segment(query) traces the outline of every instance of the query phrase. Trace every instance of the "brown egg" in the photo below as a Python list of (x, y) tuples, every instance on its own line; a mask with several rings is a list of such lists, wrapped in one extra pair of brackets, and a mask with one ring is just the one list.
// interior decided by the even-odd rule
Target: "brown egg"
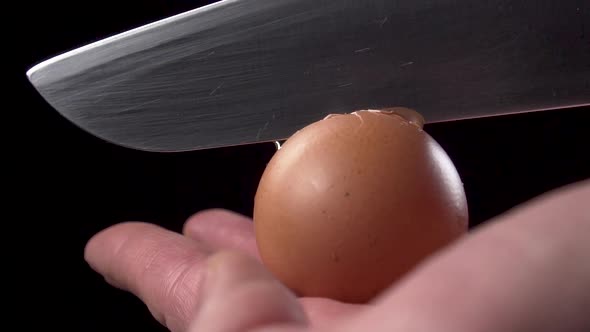
[(254, 214), (255, 235), (263, 263), (282, 282), (300, 296), (326, 297), (347, 302), (361, 303), (369, 301), (413, 268), (425, 258), (465, 233), (467, 229), (468, 213), (464, 189), (456, 168), (441, 146), (422, 129), (423, 120), (419, 114), (409, 109), (399, 108), (385, 111), (359, 111), (351, 114), (333, 115), (307, 126), (289, 138), (268, 164), (259, 184), (255, 199)]

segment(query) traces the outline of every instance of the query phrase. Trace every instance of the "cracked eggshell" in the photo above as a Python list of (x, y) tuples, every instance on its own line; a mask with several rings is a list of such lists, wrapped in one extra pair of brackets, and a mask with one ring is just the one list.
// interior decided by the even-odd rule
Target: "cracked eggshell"
[(300, 296), (326, 297), (347, 302), (360, 303), (369, 301), (413, 268), (425, 258), (465, 233), (468, 225), (468, 210), (463, 186), (457, 171), (449, 157), (437, 142), (422, 129), (423, 120), (419, 114), (411, 110), (400, 108), (386, 111), (360, 111), (349, 114), (333, 115), (312, 124), (294, 134), (271, 159), (261, 179), (255, 196), (254, 215), (255, 236), (263, 263), (278, 279)]

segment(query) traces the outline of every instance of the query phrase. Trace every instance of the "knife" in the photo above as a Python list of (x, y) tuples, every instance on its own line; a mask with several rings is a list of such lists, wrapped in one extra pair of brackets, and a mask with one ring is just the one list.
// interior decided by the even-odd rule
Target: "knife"
[(422, 114), (428, 123), (532, 111), (590, 105), (590, 65), (589, 6), (585, 0), (487, 0), (224, 0), (149, 24), (56, 56), (33, 66), (27, 73), (29, 80), (43, 98), (64, 117), (84, 130), (111, 143), (145, 151), (174, 152), (283, 140), (304, 126), (331, 114), (398, 106), (413, 108)]

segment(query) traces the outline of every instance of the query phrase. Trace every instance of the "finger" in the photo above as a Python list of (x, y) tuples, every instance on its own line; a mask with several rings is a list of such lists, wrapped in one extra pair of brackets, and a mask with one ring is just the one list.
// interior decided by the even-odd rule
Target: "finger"
[[(385, 294), (377, 303), (376, 309), (347, 325), (345, 331), (358, 331), (368, 328), (373, 331), (438, 331), (442, 332), (553, 331), (583, 331), (590, 327), (590, 319), (586, 311), (590, 306), (590, 240), (590, 180), (543, 196), (485, 225), (424, 264), (402, 282)], [(370, 329), (375, 322), (379, 322), (379, 328)]]
[(201, 240), (205, 241), (213, 247), (221, 249), (231, 249), (243, 251), (255, 257), (259, 257), (255, 239), (253, 227), (251, 219), (239, 214), (230, 211), (219, 209), (213, 209), (200, 212), (191, 217), (184, 225), (183, 232), (186, 236), (197, 240)]
[(210, 252), (203, 244), (156, 226), (143, 223), (123, 223), (109, 228), (95, 235), (88, 243), (85, 249), (85, 257), (90, 266), (115, 286), (131, 292), (140, 298), (158, 321), (173, 331), (184, 331), (196, 308), (197, 301), (200, 295), (200, 286), (202, 278), (202, 267)]
[(206, 290), (199, 311), (189, 330), (193, 332), (207, 331), (212, 332), (244, 332), (271, 326), (304, 326), (307, 322), (304, 312), (293, 293), (289, 291), (268, 272), (262, 266), (257, 260), (241, 252), (223, 251), (216, 254), (209, 259), (204, 285)]
[[(251, 220), (244, 216), (230, 211), (218, 209), (200, 212), (191, 217), (184, 226), (183, 233), (192, 238), (205, 241), (209, 244), (213, 244), (217, 248), (239, 250), (243, 252), (249, 253), (254, 257), (260, 259), (256, 245), (254, 232)], [(316, 326), (322, 326), (334, 320), (357, 312), (362, 306), (353, 304), (349, 304), (322, 298), (301, 298), (300, 303), (302, 304), (309, 319)]]

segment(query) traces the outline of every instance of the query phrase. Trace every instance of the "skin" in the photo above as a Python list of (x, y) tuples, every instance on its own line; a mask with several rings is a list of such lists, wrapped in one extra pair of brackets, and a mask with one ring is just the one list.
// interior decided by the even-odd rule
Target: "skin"
[(260, 263), (251, 222), (245, 217), (225, 210), (210, 210), (198, 213), (187, 221), (181, 235), (151, 224), (141, 223), (124, 223), (113, 226), (95, 235), (86, 245), (85, 258), (92, 268), (103, 276), (112, 285), (135, 294), (145, 303), (155, 318), (174, 332), (286, 332), (321, 331), (486, 332), (509, 331), (513, 332), (544, 331), (580, 332), (590, 330), (590, 227), (590, 179), (549, 192), (489, 221), (431, 257), (368, 305), (352, 305), (321, 298), (297, 298), (277, 281)]

